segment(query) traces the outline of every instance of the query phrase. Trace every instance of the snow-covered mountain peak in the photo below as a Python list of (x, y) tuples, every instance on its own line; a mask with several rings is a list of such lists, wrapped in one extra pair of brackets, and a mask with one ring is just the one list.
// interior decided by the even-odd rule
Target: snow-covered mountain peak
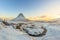
[(17, 21), (27, 21), (27, 20), (23, 14), (24, 13), (20, 13), (15, 19), (12, 20)]
[(21, 13), (17, 16), (20, 17), (24, 17), (23, 13)]

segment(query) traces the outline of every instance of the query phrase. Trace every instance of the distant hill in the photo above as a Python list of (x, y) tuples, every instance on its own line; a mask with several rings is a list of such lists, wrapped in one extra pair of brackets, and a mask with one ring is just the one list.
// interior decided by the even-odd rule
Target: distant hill
[(52, 21), (59, 22), (60, 22), (60, 18), (55, 18), (57, 19), (52, 19)]
[(1, 22), (4, 20), (0, 19), (0, 23)]

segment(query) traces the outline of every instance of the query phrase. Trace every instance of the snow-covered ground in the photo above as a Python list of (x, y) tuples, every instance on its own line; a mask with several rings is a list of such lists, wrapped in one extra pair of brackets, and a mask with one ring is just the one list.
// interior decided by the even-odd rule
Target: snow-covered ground
[(45, 36), (39, 37), (34, 37), (30, 36), (26, 33), (23, 31), (23, 32), (17, 29), (15, 29), (11, 26), (6, 26), (2, 24), (4, 23), (0, 23), (0, 40), (60, 40), (60, 26), (55, 25), (53, 26), (54, 25), (49, 25), (49, 23), (33, 23), (37, 26), (35, 27), (40, 27), (38, 26), (43, 25), (47, 30), (47, 32)]

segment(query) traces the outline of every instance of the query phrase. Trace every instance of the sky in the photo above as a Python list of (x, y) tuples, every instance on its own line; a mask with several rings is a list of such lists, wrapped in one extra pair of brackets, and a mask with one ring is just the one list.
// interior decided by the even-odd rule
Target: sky
[[(0, 0), (0, 17), (16, 17), (19, 13), (23, 13), (25, 15), (26, 18), (31, 18), (31, 19), (35, 19), (36, 17), (38, 20), (39, 18), (45, 18), (46, 17), (46, 20), (47, 18), (57, 18), (60, 17), (60, 0)], [(47, 16), (47, 17), (46, 17)], [(38, 17), (38, 18), (37, 17)]]

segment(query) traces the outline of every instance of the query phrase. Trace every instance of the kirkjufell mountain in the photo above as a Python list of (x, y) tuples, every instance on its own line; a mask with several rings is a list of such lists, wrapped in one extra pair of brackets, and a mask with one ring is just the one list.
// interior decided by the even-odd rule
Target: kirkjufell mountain
[(28, 21), (30, 20), (26, 19), (24, 15), (22, 14), (24, 13), (20, 13), (17, 17), (12, 20), (13, 21)]

